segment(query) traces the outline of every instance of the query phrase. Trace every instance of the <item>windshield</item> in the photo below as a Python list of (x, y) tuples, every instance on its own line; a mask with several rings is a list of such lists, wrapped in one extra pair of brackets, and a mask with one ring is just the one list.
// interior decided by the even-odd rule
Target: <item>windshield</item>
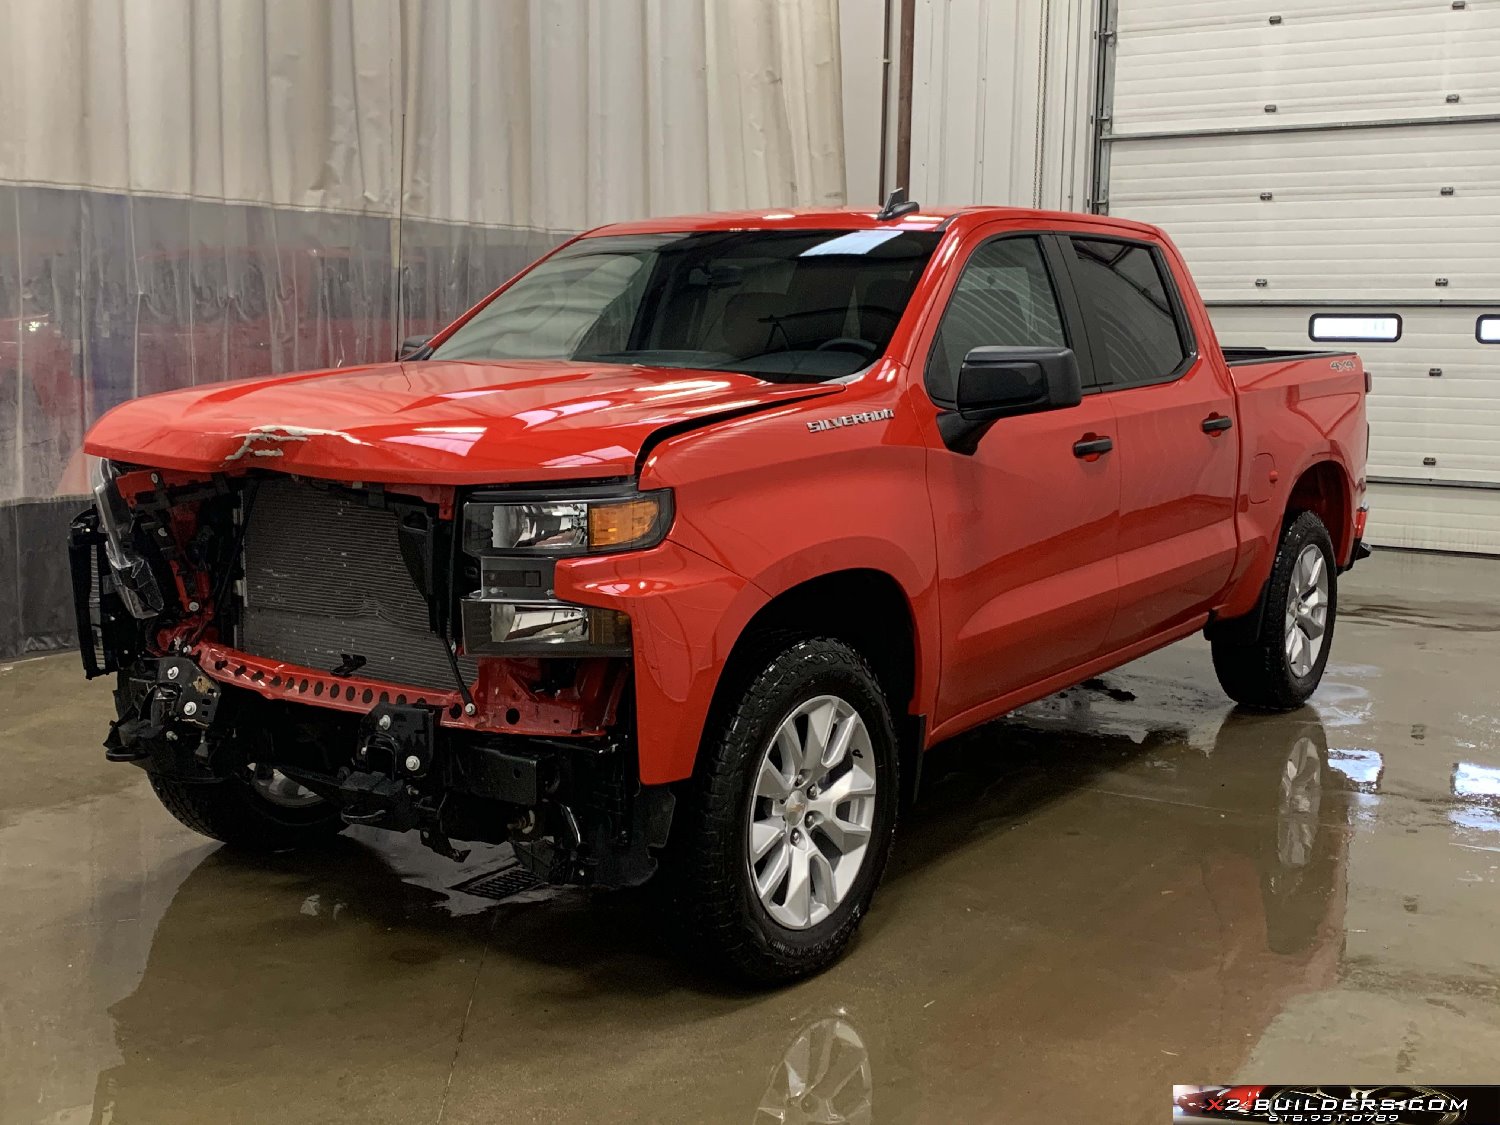
[(596, 237), (583, 239), (547, 258), (484, 307), (433, 352), (431, 359), (560, 359), (743, 372), (774, 381), (812, 381), (848, 375), (868, 365), (885, 350), (916, 283), (940, 236), (935, 233), (877, 229), (852, 231), (721, 231)]

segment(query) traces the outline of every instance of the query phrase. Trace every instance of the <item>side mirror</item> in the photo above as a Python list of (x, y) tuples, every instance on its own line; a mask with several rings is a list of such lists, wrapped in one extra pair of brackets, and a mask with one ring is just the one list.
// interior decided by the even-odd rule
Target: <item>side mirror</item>
[(410, 336), (402, 340), (395, 358), (399, 360), (419, 358), (416, 353), (425, 350), (433, 335), (421, 335), (419, 336)]
[(1082, 400), (1081, 379), (1075, 355), (1069, 348), (992, 346), (972, 349), (961, 364), (956, 390), (956, 409), (944, 411), (938, 417), (939, 428), (948, 449), (970, 455), (989, 426), (1001, 418), (1077, 406)]

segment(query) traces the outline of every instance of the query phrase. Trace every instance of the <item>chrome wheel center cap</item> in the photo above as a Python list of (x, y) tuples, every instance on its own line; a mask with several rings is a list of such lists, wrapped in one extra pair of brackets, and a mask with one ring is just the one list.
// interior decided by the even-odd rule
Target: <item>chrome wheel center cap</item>
[(796, 790), (788, 797), (784, 809), (784, 815), (786, 823), (791, 826), (799, 826), (807, 810), (808, 802), (805, 795), (802, 791)]

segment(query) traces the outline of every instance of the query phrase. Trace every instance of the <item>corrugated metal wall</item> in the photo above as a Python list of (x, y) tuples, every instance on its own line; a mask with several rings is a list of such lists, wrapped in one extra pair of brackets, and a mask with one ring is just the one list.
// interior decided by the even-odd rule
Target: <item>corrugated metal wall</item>
[(1094, 3), (1090, 0), (916, 0), (911, 196), (931, 204), (989, 204), (1087, 211), (1092, 104)]
[(440, 5), (410, 4), (403, 11), (405, 145), (404, 214), (442, 220), (569, 231), (641, 215), (789, 204), (841, 204), (845, 194), (838, 0), (726, 4), (703, 0), (496, 3), (492, 0), (454, 0)]

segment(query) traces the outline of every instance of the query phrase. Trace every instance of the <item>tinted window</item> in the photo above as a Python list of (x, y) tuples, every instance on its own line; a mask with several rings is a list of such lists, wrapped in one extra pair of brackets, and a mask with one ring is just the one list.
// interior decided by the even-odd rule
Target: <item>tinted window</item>
[(1154, 382), (1170, 376), (1183, 362), (1187, 352), (1157, 255), (1147, 246), (1121, 242), (1072, 239), (1076, 259), (1075, 280), (1097, 343), (1103, 348), (1102, 365), (1112, 383), (1128, 385)]
[(1037, 240), (1030, 238), (1006, 238), (984, 244), (970, 257), (949, 300), (929, 358), (926, 377), (930, 395), (938, 402), (954, 402), (959, 366), (970, 349), (987, 346), (1067, 347), (1055, 292)]

